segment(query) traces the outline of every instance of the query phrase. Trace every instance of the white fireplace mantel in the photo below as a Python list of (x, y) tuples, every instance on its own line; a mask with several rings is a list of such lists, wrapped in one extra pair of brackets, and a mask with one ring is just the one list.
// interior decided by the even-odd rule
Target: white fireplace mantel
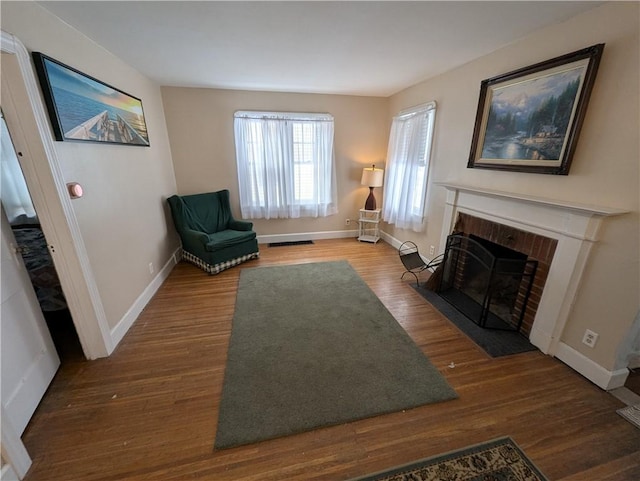
[[(518, 215), (513, 220), (523, 225), (529, 225), (534, 228), (540, 223), (543, 229), (551, 229), (560, 231), (568, 235), (596, 242), (598, 229), (603, 218), (628, 213), (628, 211), (616, 208), (604, 207), (542, 197), (482, 188), (461, 184), (446, 182), (435, 182), (448, 190), (447, 205), (457, 205), (457, 198), (465, 195), (476, 198), (484, 198), (483, 205), (494, 202), (503, 206), (508, 205), (512, 207), (494, 212), (499, 216)], [(552, 211), (555, 218), (560, 214), (565, 222), (571, 219), (576, 220), (583, 220), (578, 224), (583, 224), (588, 220), (595, 220), (588, 225), (570, 225), (558, 224), (547, 217)], [(526, 217), (521, 217), (522, 209), (526, 209)], [(535, 214), (543, 213), (542, 219), (538, 219)], [(472, 210), (474, 206), (469, 206)], [(510, 220), (507, 216), (505, 220)]]
[(502, 191), (471, 186), (462, 184), (443, 182), (436, 182), (435, 184), (445, 187), (449, 190), (470, 192), (498, 198), (506, 198), (532, 204), (549, 205), (561, 209), (603, 216), (611, 216), (623, 214), (629, 212), (621, 209), (591, 205), (542, 197)]
[(530, 341), (544, 353), (558, 357), (605, 390), (612, 388), (619, 380), (621, 373), (611, 373), (560, 341), (570, 313), (592, 246), (598, 239), (598, 235), (603, 219), (624, 214), (628, 212), (620, 209), (588, 205), (477, 187), (450, 182), (437, 182), (434, 184), (446, 188), (447, 194), (440, 243), (442, 250), (446, 244), (447, 236), (452, 232), (459, 213), (463, 213), (557, 240), (556, 249), (530, 334)]

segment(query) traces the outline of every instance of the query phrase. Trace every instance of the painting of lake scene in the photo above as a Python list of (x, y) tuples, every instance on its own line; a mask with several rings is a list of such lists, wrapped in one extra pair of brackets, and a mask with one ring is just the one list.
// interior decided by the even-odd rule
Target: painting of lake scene
[(585, 70), (585, 65), (570, 70), (542, 77), (536, 78), (509, 86), (493, 90), (481, 158), (508, 159), (548, 160), (556, 161), (560, 159), (565, 142), (567, 130), (573, 115), (575, 101)]
[(141, 100), (103, 83), (37, 52), (33, 55), (56, 140), (71, 140), (112, 143), (143, 146), (150, 146)]
[(538, 173), (567, 175), (579, 135), (603, 50), (605, 44), (598, 44), (590, 47), (494, 77), (482, 81), (468, 167)]

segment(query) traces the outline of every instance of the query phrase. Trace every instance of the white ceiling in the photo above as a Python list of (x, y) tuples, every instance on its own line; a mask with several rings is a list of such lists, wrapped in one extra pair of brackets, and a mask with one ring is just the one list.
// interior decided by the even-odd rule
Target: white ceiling
[(43, 1), (42, 6), (123, 60), (162, 85), (258, 90), (388, 96), (418, 82), (437, 75), (508, 44), (544, 26), (556, 24), (602, 3), (573, 1), (558, 2), (522, 1), (508, 2), (456, 1), (310, 2), (118, 1)]

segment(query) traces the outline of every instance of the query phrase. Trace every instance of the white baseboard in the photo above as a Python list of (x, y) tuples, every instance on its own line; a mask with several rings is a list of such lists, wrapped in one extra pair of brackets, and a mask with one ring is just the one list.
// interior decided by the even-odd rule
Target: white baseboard
[(627, 368), (620, 369), (615, 371), (609, 371), (571, 347), (560, 341), (555, 356), (582, 375), (601, 388), (605, 390), (610, 390), (624, 386), (629, 373)]
[[(380, 236), (382, 240), (383, 240), (396, 249), (399, 249), (403, 242), (399, 240), (387, 233), (381, 230)], [(420, 256), (427, 265), (432, 259), (426, 257), (420, 252)]]
[(380, 231), (380, 236), (382, 240), (383, 240), (393, 247), (397, 249), (399, 248), (402, 243), (402, 241), (400, 241), (394, 237), (387, 233), (383, 231)]
[(292, 242), (308, 240), (316, 240), (340, 238), (354, 238), (358, 236), (357, 230), (346, 230), (342, 231), (330, 231), (316, 232), (298, 233), (284, 234), (262, 235), (257, 236), (257, 240), (259, 244), (265, 244), (279, 242)]
[(13, 469), (9, 464), (5, 464), (2, 468), (0, 472), (0, 480), (5, 481), (19, 481), (19, 479), (17, 475)]
[(112, 344), (114, 349), (123, 338), (145, 307), (159, 288), (169, 275), (180, 256), (181, 248), (180, 246), (170, 257), (166, 263), (125, 314), (115, 327), (111, 329)]

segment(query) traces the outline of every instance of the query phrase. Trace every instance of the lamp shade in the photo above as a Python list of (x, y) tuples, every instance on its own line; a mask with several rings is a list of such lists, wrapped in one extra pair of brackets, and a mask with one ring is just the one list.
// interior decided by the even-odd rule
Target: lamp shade
[(365, 206), (365, 210), (376, 210), (376, 200), (373, 194), (374, 187), (381, 187), (383, 184), (383, 169), (376, 169), (374, 164), (371, 168), (364, 168), (362, 173), (361, 184), (369, 187), (369, 195), (366, 201)]
[(383, 169), (376, 169), (375, 165), (369, 168), (364, 168), (363, 171), (361, 181), (361, 185), (372, 187), (381, 187), (383, 184)]

